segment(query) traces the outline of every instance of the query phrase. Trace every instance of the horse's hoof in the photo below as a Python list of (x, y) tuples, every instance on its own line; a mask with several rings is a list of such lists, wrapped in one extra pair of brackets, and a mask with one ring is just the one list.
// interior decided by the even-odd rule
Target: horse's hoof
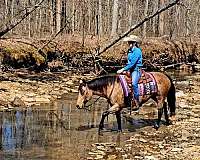
[(98, 133), (99, 136), (103, 136), (103, 134), (101, 130), (99, 130)]
[[(100, 136), (101, 135), (102, 135), (102, 131), (103, 132), (108, 131), (104, 128), (99, 128), (98, 132)], [(101, 134), (100, 134), (100, 133), (101, 133)]]
[(104, 125), (99, 124), (101, 125), (99, 125), (99, 130), (103, 130), (104, 129)]
[(166, 126), (172, 125), (172, 122), (170, 121), (166, 121)]
[(157, 124), (155, 124), (154, 127), (154, 129), (158, 130), (160, 126)]

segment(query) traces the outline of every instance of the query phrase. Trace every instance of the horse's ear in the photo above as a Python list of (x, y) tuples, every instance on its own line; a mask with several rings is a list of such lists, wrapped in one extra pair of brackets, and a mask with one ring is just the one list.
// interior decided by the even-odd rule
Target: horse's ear
[(80, 82), (79, 89), (78, 89), (81, 93), (83, 96), (85, 89), (86, 91), (86, 81), (83, 79), (81, 79)]

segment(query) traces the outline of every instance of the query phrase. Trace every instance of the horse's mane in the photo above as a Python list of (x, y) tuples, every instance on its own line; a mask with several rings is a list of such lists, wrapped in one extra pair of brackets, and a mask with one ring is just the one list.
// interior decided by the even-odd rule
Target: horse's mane
[(107, 75), (99, 77), (98, 77), (94, 79), (87, 82), (87, 84), (90, 90), (91, 89), (95, 91), (103, 91), (103, 88), (105, 88), (109, 85), (114, 83), (116, 79), (116, 75)]

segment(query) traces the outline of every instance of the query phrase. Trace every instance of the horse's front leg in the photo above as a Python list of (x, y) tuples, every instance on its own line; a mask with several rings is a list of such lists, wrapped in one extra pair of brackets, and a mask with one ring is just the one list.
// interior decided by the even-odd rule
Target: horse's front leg
[[(118, 130), (121, 130), (121, 122), (120, 109), (119, 104), (115, 103), (113, 106), (106, 111), (103, 112), (101, 120), (99, 126), (99, 133), (102, 129), (103, 131), (104, 125), (104, 121), (107, 116), (111, 113), (115, 113), (116, 115), (118, 126)], [(120, 120), (120, 124), (119, 122)]]
[(167, 104), (165, 101), (163, 105), (165, 118), (166, 122), (166, 125), (170, 125), (171, 123), (169, 119), (168, 113)]
[(118, 132), (121, 132), (122, 131), (121, 124), (121, 115), (120, 111), (118, 111), (114, 114), (116, 114), (116, 116), (118, 127)]
[(104, 122), (105, 118), (109, 115), (109, 111), (105, 111), (102, 113), (102, 117), (99, 125), (99, 133), (102, 129), (103, 131), (104, 126)]

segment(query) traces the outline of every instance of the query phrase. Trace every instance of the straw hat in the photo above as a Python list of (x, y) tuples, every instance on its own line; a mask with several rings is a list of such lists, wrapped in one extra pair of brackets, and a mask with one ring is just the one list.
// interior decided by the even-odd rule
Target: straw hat
[(142, 42), (140, 38), (138, 36), (134, 35), (130, 35), (129, 37), (125, 37), (123, 40), (123, 41), (128, 42), (136, 42), (141, 43)]

